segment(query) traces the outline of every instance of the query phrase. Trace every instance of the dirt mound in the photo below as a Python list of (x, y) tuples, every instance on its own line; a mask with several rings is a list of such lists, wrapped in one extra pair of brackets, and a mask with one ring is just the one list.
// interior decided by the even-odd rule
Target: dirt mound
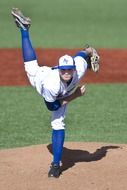
[(51, 150), (51, 145), (39, 145), (20, 148), (3, 150), (0, 150), (0, 190), (48, 190), (52, 189), (59, 190), (97, 190), (126, 190), (127, 168), (127, 145), (110, 144), (102, 143), (80, 143), (76, 142), (70, 143), (65, 143), (64, 148), (62, 163), (63, 163), (62, 168), (63, 172), (59, 179), (48, 179), (47, 174), (49, 168), (52, 157)]

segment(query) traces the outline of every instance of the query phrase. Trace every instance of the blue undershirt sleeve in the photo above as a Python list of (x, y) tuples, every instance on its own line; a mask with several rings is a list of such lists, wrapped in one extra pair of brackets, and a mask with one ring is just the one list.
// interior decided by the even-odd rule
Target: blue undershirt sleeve
[(73, 58), (77, 57), (78, 56), (79, 56), (85, 59), (86, 61), (88, 57), (88, 54), (84, 51), (79, 51), (81, 52), (77, 52), (74, 56)]

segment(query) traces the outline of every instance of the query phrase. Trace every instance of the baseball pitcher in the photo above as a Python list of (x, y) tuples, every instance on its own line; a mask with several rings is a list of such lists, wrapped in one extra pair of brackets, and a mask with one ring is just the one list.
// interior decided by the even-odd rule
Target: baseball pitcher
[(94, 48), (88, 46), (82, 50), (76, 53), (73, 57), (69, 55), (64, 55), (60, 57), (56, 66), (52, 67), (43, 66), (39, 66), (36, 55), (35, 51), (32, 46), (29, 34), (29, 29), (31, 25), (31, 21), (30, 18), (24, 16), (21, 11), (17, 8), (12, 8), (11, 13), (17, 26), (20, 30), (21, 34), (21, 38), (22, 52), (24, 63), (24, 67), (29, 80), (31, 84), (43, 98), (46, 106), (51, 111), (52, 115), (51, 119), (52, 133), (52, 145), (53, 159), (51, 163), (51, 166), (48, 173), (48, 177), (53, 177), (57, 178), (60, 176), (61, 172), (60, 162), (61, 160), (64, 141), (65, 135), (65, 125), (64, 120), (67, 108), (68, 103), (73, 100), (85, 94), (86, 89), (84, 85), (80, 86), (79, 85), (80, 80), (85, 74), (88, 68), (95, 72), (99, 71), (99, 56), (97, 52)]

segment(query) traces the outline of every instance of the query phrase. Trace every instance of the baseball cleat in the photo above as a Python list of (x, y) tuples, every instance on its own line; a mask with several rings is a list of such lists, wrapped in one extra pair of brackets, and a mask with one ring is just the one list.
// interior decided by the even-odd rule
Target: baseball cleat
[(52, 164), (48, 173), (48, 177), (53, 177), (58, 178), (59, 177), (61, 173), (60, 170), (60, 166), (55, 164)]
[(21, 11), (17, 8), (12, 8), (12, 9), (11, 13), (15, 20), (16, 25), (18, 26), (16, 27), (22, 28), (24, 30), (28, 30), (31, 24), (31, 19), (29, 17), (25, 17)]

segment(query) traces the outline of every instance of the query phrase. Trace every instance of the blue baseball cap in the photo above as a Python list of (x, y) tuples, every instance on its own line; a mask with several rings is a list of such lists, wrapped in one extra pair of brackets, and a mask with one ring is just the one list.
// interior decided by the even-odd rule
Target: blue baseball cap
[(59, 58), (59, 62), (58, 66), (52, 68), (54, 69), (67, 70), (75, 69), (75, 67), (76, 69), (74, 60), (71, 56), (67, 55), (65, 55)]

